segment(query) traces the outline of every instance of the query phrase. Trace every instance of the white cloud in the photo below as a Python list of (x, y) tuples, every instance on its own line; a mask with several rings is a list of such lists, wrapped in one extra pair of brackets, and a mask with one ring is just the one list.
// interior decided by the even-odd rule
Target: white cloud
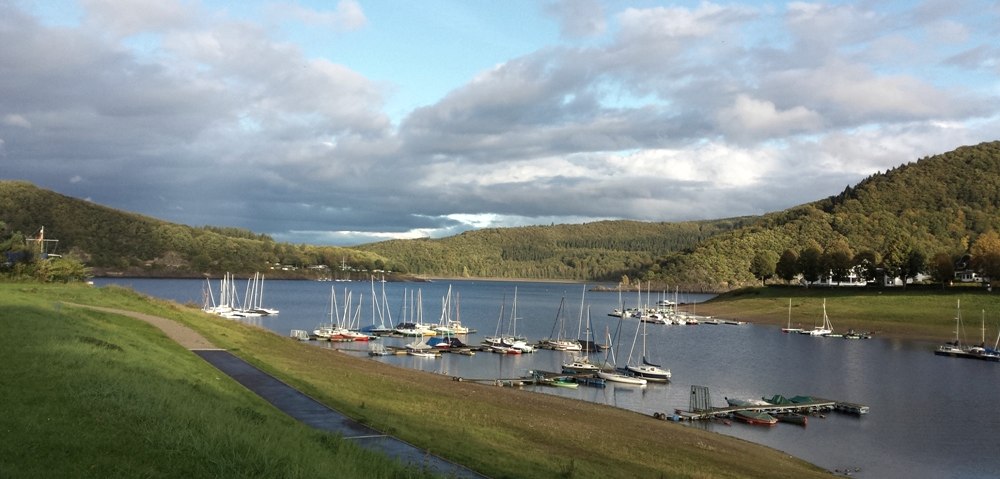
[(796, 106), (792, 108), (779, 111), (772, 102), (753, 98), (745, 94), (739, 94), (733, 105), (722, 110), (717, 115), (717, 121), (721, 130), (737, 140), (746, 139), (760, 139), (797, 133), (815, 131), (822, 125), (822, 118), (817, 113), (802, 106)]
[(31, 122), (21, 115), (17, 114), (7, 114), (1, 119), (0, 124), (7, 126), (23, 128), (31, 128)]
[(544, 8), (545, 12), (554, 17), (560, 22), (561, 33), (565, 37), (584, 37), (600, 35), (606, 30), (606, 23), (604, 9), (598, 0), (555, 0), (546, 4)]
[(622, 38), (629, 42), (636, 41), (652, 41), (690, 37), (704, 37), (717, 32), (727, 24), (752, 13), (751, 9), (739, 7), (728, 7), (705, 2), (693, 10), (681, 7), (658, 7), (645, 9), (635, 8), (628, 8), (619, 15), (619, 21), (622, 32)]

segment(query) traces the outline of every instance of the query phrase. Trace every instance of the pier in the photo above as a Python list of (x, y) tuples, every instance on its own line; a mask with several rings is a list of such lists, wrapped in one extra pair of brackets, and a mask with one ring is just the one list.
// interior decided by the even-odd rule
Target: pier
[(771, 414), (794, 413), (807, 414), (833, 410), (856, 415), (866, 415), (869, 411), (869, 406), (850, 402), (811, 397), (806, 400), (794, 401), (785, 399), (777, 402), (764, 404), (754, 404), (720, 407), (710, 407), (711, 402), (707, 387), (699, 386), (692, 386), (690, 410), (675, 409), (674, 414), (670, 415), (666, 413), (654, 413), (653, 417), (657, 419), (668, 419), (676, 421), (686, 421), (705, 420), (728, 417), (737, 412), (761, 412)]

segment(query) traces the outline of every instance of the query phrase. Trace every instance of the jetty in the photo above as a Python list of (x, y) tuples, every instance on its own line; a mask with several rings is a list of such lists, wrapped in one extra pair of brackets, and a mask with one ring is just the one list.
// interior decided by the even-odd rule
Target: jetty
[[(771, 400), (763, 400), (752, 404), (734, 405), (723, 407), (712, 407), (707, 387), (699, 386), (692, 386), (689, 410), (675, 409), (674, 414), (654, 413), (653, 417), (657, 419), (668, 419), (676, 421), (685, 421), (708, 420), (722, 418), (727, 418), (738, 412), (759, 412), (771, 414), (796, 413), (801, 414), (810, 414), (833, 410), (861, 416), (869, 413), (869, 406), (851, 402), (806, 396), (798, 396), (789, 400), (777, 395)], [(783, 400), (773, 400), (779, 397)]]

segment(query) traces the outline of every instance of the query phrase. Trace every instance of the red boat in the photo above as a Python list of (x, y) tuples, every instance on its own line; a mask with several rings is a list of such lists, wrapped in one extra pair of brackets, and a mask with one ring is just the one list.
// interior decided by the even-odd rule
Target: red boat
[(747, 410), (745, 411), (737, 411), (733, 413), (733, 418), (746, 423), (754, 425), (764, 425), (771, 426), (777, 423), (779, 420), (770, 414), (758, 411)]

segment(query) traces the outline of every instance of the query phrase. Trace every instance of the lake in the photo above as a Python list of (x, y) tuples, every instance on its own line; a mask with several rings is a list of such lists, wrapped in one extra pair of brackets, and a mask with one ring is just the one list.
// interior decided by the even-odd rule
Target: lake
[[(672, 370), (672, 382), (641, 387), (609, 384), (605, 389), (581, 386), (577, 390), (528, 385), (529, 390), (601, 403), (649, 414), (687, 408), (692, 385), (708, 386), (714, 406), (725, 406), (725, 397), (750, 398), (807, 395), (868, 405), (872, 412), (861, 417), (832, 411), (823, 418), (810, 416), (807, 428), (783, 423), (770, 427), (705, 422), (686, 424), (772, 447), (830, 470), (860, 469), (852, 477), (887, 478), (996, 477), (1000, 466), (1000, 414), (996, 411), (1000, 392), (1000, 364), (933, 355), (934, 344), (888, 339), (850, 340), (781, 333), (778, 326), (700, 324), (696, 326), (646, 325), (646, 349), (650, 359)], [(535, 341), (563, 328), (570, 339), (585, 334), (587, 308), (600, 344), (606, 331), (615, 332), (619, 319), (607, 315), (623, 301), (628, 308), (637, 305), (637, 295), (587, 291), (584, 298), (584, 284), (569, 283), (456, 280), (421, 283), (374, 283), (377, 297), (384, 286), (393, 325), (400, 320), (404, 296), (419, 290), (424, 322), (437, 322), (448, 288), (459, 305), (462, 323), (479, 331), (461, 339), (470, 345), (495, 332), (503, 305), (507, 317), (517, 288), (518, 332)], [(361, 304), (362, 325), (372, 324), (372, 283), (358, 282), (265, 281), (262, 305), (281, 310), (279, 315), (245, 320), (287, 337), (291, 329), (311, 330), (330, 320), (331, 288), (335, 288), (340, 309), (344, 308), (345, 291), (351, 291), (352, 307)], [(542, 350), (529, 355), (511, 356), (481, 353), (471, 356), (443, 354), (439, 360), (396, 355), (371, 359), (391, 364), (468, 378), (515, 378), (533, 369), (555, 371), (575, 353)], [(96, 285), (119, 284), (156, 297), (202, 306), (205, 280), (131, 279), (95, 279)], [(635, 339), (641, 349), (636, 320), (625, 321), (616, 355), (623, 364)], [(310, 341), (302, 347), (338, 347), (366, 357), (367, 345), (360, 343), (326, 343)], [(712, 296), (680, 293), (677, 297), (696, 313), (698, 303)], [(403, 345), (410, 339), (382, 338), (386, 345)], [(674, 293), (653, 293), (650, 304), (660, 297), (674, 298)], [(240, 297), (245, 294), (246, 280), (237, 281)], [(836, 329), (837, 311), (827, 311)], [(557, 322), (560, 305), (564, 300), (563, 321)], [(219, 281), (212, 281), (217, 298)], [(604, 360), (602, 352), (591, 359)]]

